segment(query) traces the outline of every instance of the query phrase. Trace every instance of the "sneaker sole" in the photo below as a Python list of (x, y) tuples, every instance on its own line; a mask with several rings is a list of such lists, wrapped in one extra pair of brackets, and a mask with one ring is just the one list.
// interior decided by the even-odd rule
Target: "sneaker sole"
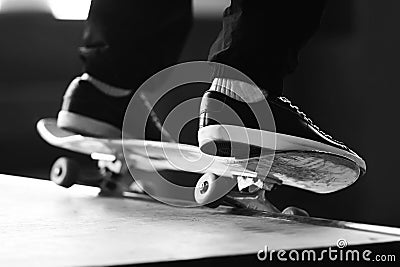
[(121, 130), (114, 126), (109, 124), (89, 117), (74, 113), (66, 111), (59, 111), (57, 119), (57, 126), (86, 136), (93, 136), (111, 138), (121, 138), (122, 134)]
[(201, 128), (198, 132), (198, 140), (200, 148), (204, 153), (219, 156), (230, 156), (239, 158), (252, 157), (256, 157), (265, 154), (269, 154), (273, 151), (303, 151), (331, 153), (351, 160), (364, 170), (366, 170), (366, 164), (364, 160), (356, 154), (351, 152), (315, 141), (299, 137), (272, 132), (231, 125), (212, 125)]

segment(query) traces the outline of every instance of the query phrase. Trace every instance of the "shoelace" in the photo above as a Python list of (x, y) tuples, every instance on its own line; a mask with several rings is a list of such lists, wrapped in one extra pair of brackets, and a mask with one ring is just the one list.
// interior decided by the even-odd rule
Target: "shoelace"
[(139, 94), (145, 106), (148, 110), (150, 113), (151, 118), (153, 122), (157, 128), (166, 139), (169, 142), (176, 143), (176, 141), (167, 130), (163, 126), (159, 118), (155, 112), (154, 111), (152, 106), (150, 102), (147, 98), (144, 93), (141, 93)]
[(316, 125), (313, 122), (305, 113), (300, 110), (298, 106), (294, 105), (293, 105), (291, 101), (285, 97), (281, 96), (282, 97), (278, 97), (278, 99), (287, 104), (293, 109), (295, 110), (297, 114), (298, 114), (310, 125), (314, 128), (326, 138), (333, 141), (341, 146), (347, 150), (349, 150), (349, 149), (344, 143), (334, 139), (331, 135), (328, 134), (323, 131)]

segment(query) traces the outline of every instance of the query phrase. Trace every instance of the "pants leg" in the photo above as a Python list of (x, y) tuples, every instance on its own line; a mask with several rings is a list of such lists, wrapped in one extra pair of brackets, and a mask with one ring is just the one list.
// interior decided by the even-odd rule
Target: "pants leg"
[(141, 1), (137, 0), (93, 0), (84, 32), (84, 43), (80, 50), (81, 57), (84, 63), (84, 71), (109, 84), (123, 88), (137, 89), (142, 83), (152, 75), (166, 67), (176, 63), (192, 23), (192, 5), (191, 0), (176, 0), (172, 1), (154, 0)]
[[(281, 95), (283, 90), (283, 80), (286, 75), (293, 72), (298, 63), (298, 55), (299, 51), (319, 27), (320, 21), (324, 6), (324, 0), (269, 0), (265, 1), (251, 0), (231, 0), (231, 5), (224, 12), (222, 31), (210, 50), (209, 60), (225, 64), (235, 68), (247, 75), (260, 87), (264, 89), (270, 94)], [(225, 73), (217, 73), (222, 71), (217, 69), (215, 76), (230, 76)]]

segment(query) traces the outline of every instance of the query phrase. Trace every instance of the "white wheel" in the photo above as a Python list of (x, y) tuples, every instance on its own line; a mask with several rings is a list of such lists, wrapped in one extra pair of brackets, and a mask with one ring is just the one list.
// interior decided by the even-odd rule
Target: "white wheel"
[(233, 179), (225, 177), (218, 177), (214, 174), (210, 173), (206, 173), (197, 182), (194, 194), (195, 199), (198, 204), (215, 208), (221, 204), (222, 199), (226, 194), (230, 192), (232, 188), (236, 185), (236, 181)]
[(68, 158), (62, 157), (58, 159), (57, 159), (53, 165), (51, 169), (50, 175), (50, 179), (55, 183), (63, 187), (68, 188), (75, 184), (77, 180), (79, 173), (79, 165), (73, 160)]

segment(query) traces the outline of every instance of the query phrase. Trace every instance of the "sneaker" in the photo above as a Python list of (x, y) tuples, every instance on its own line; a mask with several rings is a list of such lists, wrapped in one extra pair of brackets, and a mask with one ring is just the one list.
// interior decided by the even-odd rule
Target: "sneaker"
[[(57, 126), (86, 136), (102, 137), (107, 138), (121, 138), (123, 122), (126, 110), (133, 96), (133, 90), (117, 88), (109, 85), (87, 74), (83, 75), (74, 79), (69, 86), (64, 94), (62, 107), (57, 119)], [(139, 118), (138, 125), (145, 125), (145, 135), (147, 140), (160, 140), (161, 135), (165, 141), (176, 142), (168, 131), (162, 127), (162, 123), (153, 109), (153, 107), (144, 93), (139, 93), (139, 98), (133, 104), (138, 105), (136, 111), (143, 112), (143, 116), (149, 113), (149, 118)], [(135, 129), (129, 129), (133, 132), (124, 132), (125, 137), (137, 138), (143, 137), (143, 131), (138, 126), (135, 133)]]
[(111, 87), (92, 77), (87, 74), (81, 76), (74, 79), (69, 86), (64, 94), (62, 106), (61, 110), (58, 114), (57, 125), (62, 128), (85, 135), (100, 137), (117, 138), (121, 137), (121, 132), (125, 111), (132, 95), (130, 91)]
[(344, 144), (334, 139), (329, 135), (320, 130), (311, 120), (285, 97), (271, 96), (265, 96), (259, 88), (244, 82), (228, 79), (216, 78), (207, 92), (203, 95), (200, 111), (200, 122), (198, 134), (198, 138), (200, 149), (207, 154), (226, 157), (247, 158), (258, 157), (266, 151), (311, 151), (316, 152), (321, 151), (344, 157), (351, 160), (365, 171), (365, 162)]

